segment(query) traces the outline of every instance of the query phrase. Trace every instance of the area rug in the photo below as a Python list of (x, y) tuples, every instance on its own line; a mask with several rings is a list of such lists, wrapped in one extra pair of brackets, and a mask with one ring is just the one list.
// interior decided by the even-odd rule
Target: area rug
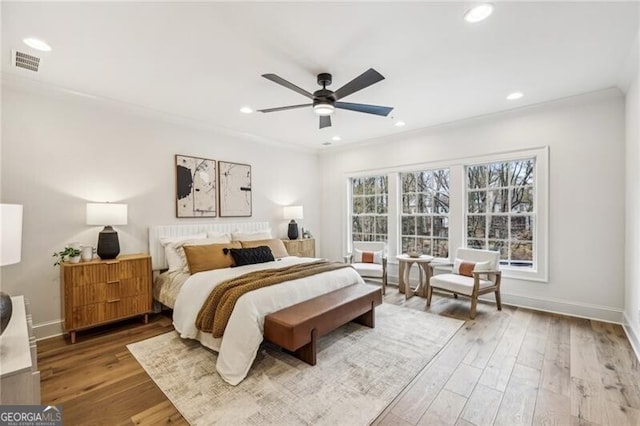
[(195, 341), (181, 339), (175, 331), (126, 346), (136, 359), (189, 423), (195, 425), (366, 425), (372, 422), (446, 344), (464, 322), (462, 321), (384, 303), (376, 309), (376, 326), (374, 330), (351, 322), (319, 340), (316, 366), (311, 366), (279, 350), (275, 345), (263, 344), (246, 379), (237, 386), (232, 386), (223, 381), (215, 371), (216, 353), (205, 348)]

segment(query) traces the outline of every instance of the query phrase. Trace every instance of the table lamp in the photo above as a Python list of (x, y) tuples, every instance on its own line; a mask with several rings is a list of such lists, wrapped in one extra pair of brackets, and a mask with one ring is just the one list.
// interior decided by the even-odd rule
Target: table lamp
[(292, 219), (289, 223), (288, 230), (288, 239), (293, 240), (298, 239), (299, 234), (298, 231), (298, 226), (294, 219), (303, 219), (303, 206), (284, 206), (284, 219)]
[[(1, 235), (0, 258), (0, 266), (4, 266), (19, 263), (21, 259), (22, 226), (23, 206), (12, 204), (0, 204), (0, 225)], [(12, 304), (10, 296), (0, 290), (0, 335), (4, 331), (10, 320), (12, 313)]]
[(101, 225), (105, 227), (99, 234), (97, 249), (98, 256), (102, 259), (113, 259), (117, 257), (120, 252), (119, 240), (117, 232), (113, 229), (112, 225), (127, 225), (127, 204), (105, 203), (86, 203), (86, 215), (87, 225)]

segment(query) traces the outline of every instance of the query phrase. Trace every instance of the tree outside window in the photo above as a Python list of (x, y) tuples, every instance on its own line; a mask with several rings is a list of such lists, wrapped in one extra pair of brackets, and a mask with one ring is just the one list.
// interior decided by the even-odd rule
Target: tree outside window
[(387, 226), (388, 220), (388, 176), (382, 176), (351, 178), (352, 202), (352, 241), (382, 241), (386, 242), (388, 238)]
[(534, 183), (535, 159), (525, 159), (479, 165), (467, 166), (467, 187), (466, 238), (468, 247), (500, 251), (501, 264), (527, 268), (532, 268), (534, 263), (534, 228), (535, 224)]
[(400, 173), (401, 194), (401, 249), (403, 253), (413, 250), (436, 257), (448, 258), (449, 246), (449, 190), (450, 174), (448, 168), (439, 170), (428, 170), (404, 173)]

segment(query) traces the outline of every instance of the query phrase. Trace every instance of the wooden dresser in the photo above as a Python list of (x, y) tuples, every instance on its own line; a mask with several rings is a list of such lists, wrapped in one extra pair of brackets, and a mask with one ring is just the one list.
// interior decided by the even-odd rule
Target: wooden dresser
[(63, 306), (65, 325), (65, 330), (70, 333), (72, 344), (76, 339), (76, 331), (138, 315), (144, 315), (144, 322), (148, 322), (148, 314), (151, 310), (152, 292), (151, 257), (146, 254), (134, 254), (132, 255), (122, 255), (112, 260), (98, 260), (73, 264), (64, 262), (61, 266), (61, 292), (64, 296)]
[(307, 257), (316, 257), (315, 243), (315, 239), (311, 238), (309, 239), (287, 240), (282, 240), (287, 250), (288, 254), (292, 256)]
[(40, 383), (40, 375), (37, 364), (37, 347), (32, 328), (32, 321), (28, 305), (23, 296), (11, 297), (13, 310), (10, 322), (0, 338), (0, 405), (37, 405), (41, 404)]

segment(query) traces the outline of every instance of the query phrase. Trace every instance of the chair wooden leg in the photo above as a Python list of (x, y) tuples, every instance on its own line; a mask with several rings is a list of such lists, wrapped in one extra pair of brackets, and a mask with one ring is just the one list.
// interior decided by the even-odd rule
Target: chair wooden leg
[(499, 311), (502, 310), (501, 302), (501, 298), (499, 290), (496, 290), (495, 292), (495, 296), (497, 308)]
[(427, 301), (426, 306), (430, 308), (432, 297), (433, 288), (429, 285), (427, 289)]
[(455, 299), (458, 299), (458, 294), (456, 293), (454, 293), (453, 296)]
[(382, 291), (383, 297), (386, 293), (387, 282), (387, 278), (386, 274), (385, 274), (382, 279)]
[(477, 296), (471, 298), (471, 304), (470, 317), (471, 319), (475, 319), (476, 315), (477, 301)]

